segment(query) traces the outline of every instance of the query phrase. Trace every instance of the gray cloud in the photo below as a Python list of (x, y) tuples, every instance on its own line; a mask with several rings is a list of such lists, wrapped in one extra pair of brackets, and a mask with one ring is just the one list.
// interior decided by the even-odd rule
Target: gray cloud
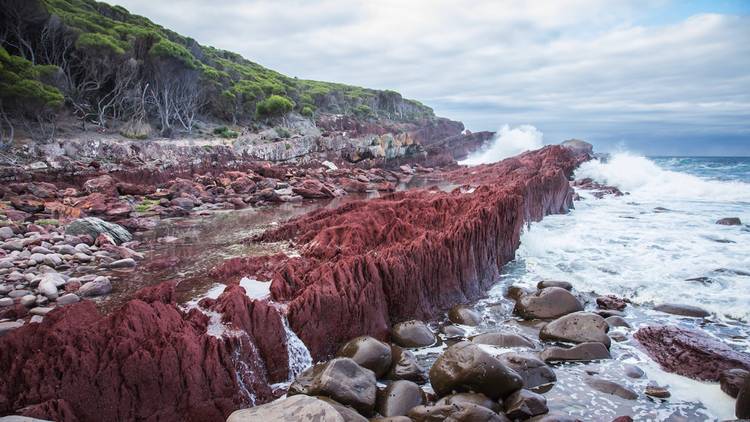
[(208, 45), (239, 52), (251, 60), (293, 76), (395, 90), (433, 106), (439, 114), (464, 121), (473, 130), (494, 129), (503, 124), (534, 124), (542, 130), (548, 143), (569, 137), (584, 137), (607, 147), (623, 142), (648, 152), (659, 152), (679, 138), (732, 139), (727, 152), (750, 154), (750, 16), (703, 14), (660, 22), (654, 16), (675, 5), (641, 1), (566, 0), (543, 2), (505, 1), (390, 0), (254, 1), (184, 1), (114, 0), (117, 4)]

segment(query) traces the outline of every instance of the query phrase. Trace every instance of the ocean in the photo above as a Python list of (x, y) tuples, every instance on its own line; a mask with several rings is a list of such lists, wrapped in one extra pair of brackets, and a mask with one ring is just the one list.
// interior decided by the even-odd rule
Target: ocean
[[(516, 259), (505, 267), (502, 279), (479, 305), (488, 319), (496, 322), (480, 329), (507, 327), (515, 323), (507, 318), (513, 303), (504, 298), (504, 291), (512, 284), (533, 287), (541, 279), (568, 280), (579, 291), (597, 295), (612, 294), (630, 299), (634, 303), (627, 308), (628, 320), (635, 330), (640, 326), (652, 324), (671, 324), (702, 329), (741, 351), (750, 352), (750, 167), (750, 157), (645, 157), (619, 152), (606, 161), (595, 160), (583, 164), (575, 173), (577, 179), (589, 177), (601, 183), (616, 186), (628, 194), (620, 197), (608, 196), (598, 200), (587, 190), (576, 191), (582, 198), (570, 213), (545, 217), (543, 221), (531, 224), (523, 233)], [(617, 415), (630, 414), (637, 420), (711, 420), (734, 419), (734, 401), (721, 391), (717, 383), (704, 383), (664, 372), (644, 354), (633, 340), (612, 345), (613, 360), (594, 365), (576, 365), (557, 370), (558, 383), (546, 396), (558, 410), (590, 420), (610, 420)], [(650, 381), (668, 387), (673, 395), (668, 401), (653, 400), (642, 395), (634, 402), (591, 391), (583, 381), (591, 371), (641, 393)], [(713, 316), (704, 320), (677, 317), (653, 311), (651, 306), (666, 302), (696, 305), (711, 311)], [(621, 375), (624, 364), (639, 365), (646, 373), (646, 379), (633, 380)], [(714, 224), (723, 217), (739, 217), (745, 226), (726, 226)]]

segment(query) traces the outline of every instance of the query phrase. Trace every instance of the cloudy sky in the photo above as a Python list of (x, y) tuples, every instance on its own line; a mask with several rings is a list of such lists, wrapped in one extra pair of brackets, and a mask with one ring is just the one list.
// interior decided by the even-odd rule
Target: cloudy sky
[(432, 106), (439, 115), (463, 121), (470, 130), (494, 130), (504, 125), (531, 124), (543, 132), (546, 144), (573, 137), (588, 139), (601, 149), (627, 149), (648, 154), (750, 155), (750, 1), (586, 0), (515, 1), (372, 0), (270, 1), (188, 0), (114, 0), (110, 1), (205, 44), (241, 53), (247, 58), (291, 76), (394, 90)]

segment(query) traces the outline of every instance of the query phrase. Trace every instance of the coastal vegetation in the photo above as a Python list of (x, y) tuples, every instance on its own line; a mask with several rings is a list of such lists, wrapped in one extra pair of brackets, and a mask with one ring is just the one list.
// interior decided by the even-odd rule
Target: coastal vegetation
[(405, 99), (397, 92), (376, 90), (341, 84), (299, 79), (287, 76), (250, 61), (235, 53), (201, 45), (196, 41), (154, 23), (144, 17), (132, 14), (122, 7), (91, 0), (8, 0), (0, 12), (0, 57), (3, 87), (0, 102), (1, 140), (4, 145), (13, 139), (15, 130), (19, 125), (39, 140), (53, 137), (56, 123), (62, 113), (72, 114), (82, 129), (92, 125), (99, 129), (118, 128), (124, 135), (137, 139), (145, 137), (139, 128), (155, 124), (161, 136), (169, 137), (177, 133), (191, 134), (201, 119), (225, 125), (250, 125), (283, 119), (286, 114), (294, 112), (311, 119), (318, 113), (348, 114), (362, 118), (384, 118), (399, 121), (418, 121), (435, 117), (432, 110), (417, 101)]

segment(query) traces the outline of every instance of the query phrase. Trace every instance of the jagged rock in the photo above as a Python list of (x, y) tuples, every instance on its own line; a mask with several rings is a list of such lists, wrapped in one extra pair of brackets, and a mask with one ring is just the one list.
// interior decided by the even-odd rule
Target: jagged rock
[(704, 309), (697, 306), (680, 304), (666, 303), (654, 307), (654, 310), (666, 313), (682, 316), (701, 318), (709, 317), (712, 314)]
[(327, 362), (318, 364), (302, 372), (289, 388), (288, 395), (296, 394), (319, 395), (329, 397), (344, 405), (350, 405), (362, 413), (369, 415), (373, 412), (376, 400), (376, 379), (373, 372), (358, 365), (354, 360), (347, 358), (337, 358)]
[(386, 376), (387, 379), (394, 380), (407, 380), (420, 383), (426, 380), (424, 369), (419, 364), (416, 358), (412, 352), (395, 345), (391, 345), (392, 364)]
[(513, 420), (525, 420), (535, 416), (547, 413), (549, 410), (546, 404), (546, 398), (539, 394), (524, 389), (520, 389), (509, 396), (504, 401), (504, 407), (506, 416)]
[(448, 316), (449, 320), (454, 323), (463, 325), (474, 326), (478, 325), (481, 321), (481, 315), (471, 307), (464, 305), (456, 305), (449, 310)]
[(567, 290), (557, 287), (547, 287), (532, 294), (521, 296), (516, 303), (514, 311), (520, 316), (527, 319), (552, 319), (583, 310), (583, 306), (573, 294)]
[(108, 175), (104, 175), (88, 180), (83, 184), (83, 188), (88, 194), (96, 193), (100, 193), (106, 196), (115, 196), (118, 194), (117, 187), (117, 183), (115, 179)]
[(586, 361), (606, 359), (612, 359), (609, 351), (604, 344), (597, 342), (586, 342), (570, 348), (566, 348), (554, 346), (548, 347), (541, 352), (540, 357), (546, 362), (582, 361)]
[(226, 420), (226, 422), (251, 422), (264, 421), (268, 422), (277, 421), (307, 421), (330, 422), (346, 422), (343, 416), (330, 404), (317, 398), (304, 395), (295, 395), (282, 400), (232, 412)]
[(399, 380), (389, 384), (378, 398), (377, 409), (378, 413), (386, 417), (407, 415), (410, 410), (415, 407), (421, 405), (425, 402), (425, 394), (419, 386), (411, 381)]
[(545, 392), (549, 390), (557, 380), (555, 373), (552, 369), (541, 360), (535, 357), (516, 353), (506, 353), (498, 357), (500, 361), (520, 375), (523, 380), (523, 388), (539, 392)]
[(75, 220), (66, 228), (66, 234), (73, 235), (87, 235), (96, 240), (102, 234), (110, 238), (116, 244), (128, 242), (132, 240), (132, 235), (123, 227), (114, 223), (107, 222), (95, 217), (88, 217)]
[(650, 357), (658, 363), (665, 370), (696, 379), (718, 381), (723, 370), (738, 368), (750, 371), (750, 355), (736, 351), (726, 344), (697, 329), (688, 329), (675, 326), (655, 325), (640, 328), (634, 335)]
[(435, 343), (437, 339), (434, 334), (424, 322), (416, 320), (411, 320), (396, 324), (393, 328), (392, 335), (394, 342), (403, 347), (422, 347), (429, 346)]
[(462, 392), (471, 391), (482, 393), (493, 399), (503, 398), (523, 387), (523, 379), (514, 371), (473, 343), (463, 341), (447, 348), (437, 359), (430, 370), (429, 376), (432, 387), (438, 395), (444, 395), (454, 391)]
[(392, 355), (390, 346), (370, 336), (363, 336), (354, 339), (346, 343), (339, 351), (337, 356), (350, 358), (363, 367), (369, 369), (375, 373), (376, 377), (380, 378), (386, 374), (391, 366)]
[(607, 334), (609, 327), (604, 318), (596, 314), (585, 312), (576, 312), (564, 316), (555, 320), (544, 326), (540, 332), (540, 339), (545, 340), (563, 341), (575, 343), (596, 342), (602, 343), (609, 348), (611, 341)]
[(604, 296), (600, 296), (596, 298), (597, 305), (600, 309), (611, 310), (616, 310), (621, 311), (626, 308), (627, 302), (623, 299), (619, 297), (612, 295), (606, 295)]
[(510, 333), (491, 332), (481, 334), (471, 337), (471, 341), (476, 344), (484, 344), (507, 348), (514, 347), (534, 348), (535, 346), (532, 340), (518, 334)]

